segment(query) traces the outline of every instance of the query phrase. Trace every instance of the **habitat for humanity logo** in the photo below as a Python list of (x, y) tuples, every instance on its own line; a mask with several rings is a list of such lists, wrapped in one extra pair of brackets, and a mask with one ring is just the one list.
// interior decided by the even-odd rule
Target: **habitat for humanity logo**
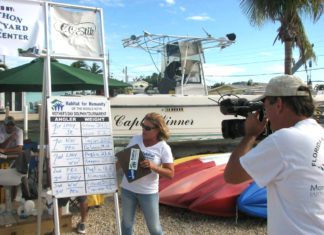
[(55, 111), (62, 111), (64, 106), (62, 101), (61, 101), (57, 99), (56, 99), (51, 102), (52, 106), (52, 110)]

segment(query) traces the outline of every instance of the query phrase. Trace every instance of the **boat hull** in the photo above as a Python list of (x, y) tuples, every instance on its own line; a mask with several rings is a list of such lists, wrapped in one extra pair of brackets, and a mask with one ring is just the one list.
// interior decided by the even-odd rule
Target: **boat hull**
[[(170, 131), (171, 138), (186, 138), (190, 139), (199, 138), (222, 138), (221, 125), (222, 120), (236, 118), (231, 115), (223, 115), (220, 110), (219, 103), (221, 96), (213, 95), (206, 96), (204, 95), (190, 95), (186, 96), (178, 95), (119, 95), (110, 99), (111, 103), (112, 125), (114, 138), (126, 138), (141, 132), (140, 124), (147, 113), (152, 112), (160, 113), (165, 119)], [(247, 99), (251, 100), (256, 98), (256, 96), (246, 96)]]

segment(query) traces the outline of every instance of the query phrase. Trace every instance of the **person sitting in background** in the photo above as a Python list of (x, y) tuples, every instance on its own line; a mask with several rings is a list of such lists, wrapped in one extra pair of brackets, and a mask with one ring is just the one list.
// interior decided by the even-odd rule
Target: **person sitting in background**
[(7, 116), (4, 121), (4, 126), (0, 128), (0, 152), (2, 153), (15, 152), (22, 152), (23, 142), (23, 132), (20, 128), (15, 125), (15, 121), (13, 117), (11, 116)]

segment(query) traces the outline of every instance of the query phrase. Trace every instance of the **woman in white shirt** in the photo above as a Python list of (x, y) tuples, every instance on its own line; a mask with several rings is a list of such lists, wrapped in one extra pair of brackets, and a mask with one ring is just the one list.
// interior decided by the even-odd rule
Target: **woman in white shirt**
[(128, 147), (138, 144), (144, 156), (145, 160), (139, 163), (141, 168), (149, 168), (153, 171), (146, 176), (129, 183), (124, 174), (122, 181), (121, 187), (122, 212), (123, 210), (122, 221), (122, 234), (125, 235), (133, 234), (133, 227), (135, 220), (135, 216), (137, 205), (138, 203), (142, 210), (149, 230), (151, 235), (155, 234), (158, 235), (162, 234), (162, 230), (159, 218), (159, 184), (159, 176), (160, 176), (172, 179), (174, 175), (174, 169), (173, 158), (170, 146), (165, 142), (169, 137), (169, 132), (163, 117), (157, 113), (148, 113), (144, 118), (141, 124), (142, 128), (142, 134), (135, 135), (127, 146)]

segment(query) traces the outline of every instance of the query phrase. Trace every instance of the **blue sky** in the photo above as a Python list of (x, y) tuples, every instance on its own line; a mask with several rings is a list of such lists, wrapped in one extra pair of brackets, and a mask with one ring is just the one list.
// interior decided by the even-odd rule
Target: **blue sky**
[[(251, 79), (255, 82), (268, 82), (270, 78), (284, 72), (284, 45), (279, 41), (272, 45), (277, 34), (278, 23), (269, 22), (260, 28), (251, 26), (248, 19), (243, 13), (239, 5), (239, 0), (131, 0), (57, 0), (57, 2), (103, 8), (106, 48), (109, 52), (110, 56), (111, 71), (114, 77), (120, 80), (124, 78), (123, 69), (127, 66), (130, 80), (141, 75), (149, 75), (156, 71), (148, 53), (139, 49), (133, 48), (123, 48), (122, 39), (127, 38), (134, 34), (141, 35), (144, 29), (150, 33), (187, 36), (206, 36), (202, 28), (214, 37), (222, 37), (229, 33), (236, 33), (236, 43), (222, 51), (216, 48), (205, 51), (206, 62), (205, 67), (205, 74), (208, 84), (219, 82), (231, 83), (238, 81), (247, 81)], [(308, 72), (308, 76), (312, 81), (324, 80), (324, 14), (315, 25), (309, 18), (303, 18), (304, 26), (311, 43), (314, 43), (314, 49), (317, 56), (317, 64), (313, 63), (312, 70)], [(10, 68), (26, 62), (26, 59), (20, 59), (9, 57), (5, 61)], [(296, 74), (306, 81), (307, 77), (304, 67), (301, 67)], [(296, 49), (293, 56), (298, 60), (299, 55)], [(160, 62), (159, 57), (155, 56), (156, 62)]]

